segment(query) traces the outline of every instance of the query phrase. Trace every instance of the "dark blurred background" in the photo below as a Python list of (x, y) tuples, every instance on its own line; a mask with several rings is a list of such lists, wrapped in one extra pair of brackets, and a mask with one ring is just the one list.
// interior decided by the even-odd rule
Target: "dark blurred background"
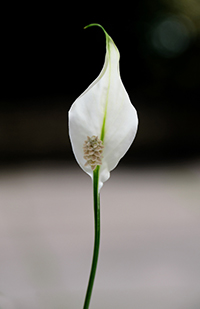
[(120, 68), (122, 80), (138, 113), (140, 122), (137, 136), (133, 146), (127, 154), (123, 163), (144, 164), (160, 162), (180, 161), (199, 157), (200, 151), (200, 123), (199, 119), (200, 77), (200, 2), (193, 0), (144, 0), (135, 5), (114, 7), (110, 9), (104, 4), (82, 4), (73, 3), (69, 6), (56, 4), (40, 5), (29, 4), (25, 6), (18, 3), (11, 7), (1, 7), (1, 61), (0, 110), (0, 159), (3, 164), (35, 160), (74, 160), (68, 136), (67, 121), (67, 113), (72, 103), (88, 86), (98, 75), (104, 63), (105, 51), (105, 39), (104, 34), (100, 28), (94, 27), (86, 30), (82, 28), (91, 23), (100, 23), (114, 40), (121, 54)]

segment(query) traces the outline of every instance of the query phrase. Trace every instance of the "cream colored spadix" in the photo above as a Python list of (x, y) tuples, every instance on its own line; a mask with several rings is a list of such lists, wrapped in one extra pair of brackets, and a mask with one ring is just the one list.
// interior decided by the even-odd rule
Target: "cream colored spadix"
[(110, 176), (110, 171), (114, 169), (120, 160), (127, 151), (134, 139), (136, 134), (138, 123), (137, 113), (130, 100), (121, 80), (119, 70), (119, 60), (120, 56), (117, 48), (112, 39), (100, 25), (96, 24), (92, 24), (86, 27), (95, 25), (102, 28), (106, 37), (106, 54), (103, 69), (97, 78), (76, 100), (72, 105), (69, 111), (69, 134), (74, 154), (78, 163), (85, 172), (93, 178), (93, 169), (84, 157), (85, 156), (83, 147), (88, 138), (97, 137), (103, 142), (103, 149), (101, 162), (99, 164), (100, 168), (99, 173), (99, 191), (103, 184)]

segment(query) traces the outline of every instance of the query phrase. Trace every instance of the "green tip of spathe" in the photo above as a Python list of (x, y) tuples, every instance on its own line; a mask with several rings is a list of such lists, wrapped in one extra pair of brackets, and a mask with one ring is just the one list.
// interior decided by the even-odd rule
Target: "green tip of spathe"
[(84, 27), (84, 29), (86, 29), (93, 26), (97, 26), (101, 28), (104, 32), (106, 36), (108, 36), (107, 32), (105, 30), (101, 25), (96, 23), (91, 23), (93, 24), (90, 24)]
[(90, 24), (84, 27), (84, 29), (94, 26), (98, 26), (102, 28), (104, 28), (99, 24), (95, 23), (91, 23), (93, 24)]

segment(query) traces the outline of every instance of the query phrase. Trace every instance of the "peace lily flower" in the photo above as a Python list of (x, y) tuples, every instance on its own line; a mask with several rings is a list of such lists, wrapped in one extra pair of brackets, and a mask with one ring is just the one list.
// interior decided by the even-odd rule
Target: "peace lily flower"
[[(99, 191), (103, 184), (110, 176), (110, 172), (115, 168), (119, 161), (127, 151), (134, 139), (136, 134), (138, 123), (137, 114), (121, 81), (119, 69), (119, 52), (111, 37), (107, 33), (99, 24), (92, 24), (86, 27), (95, 25), (102, 28), (106, 37), (106, 54), (103, 69), (97, 78), (76, 100), (71, 107), (69, 114), (69, 134), (71, 141), (73, 151), (76, 159), (81, 168), (89, 175), (93, 178), (93, 171), (98, 164), (100, 166), (99, 175)], [(93, 137), (95, 137), (97, 145), (103, 145), (99, 153), (94, 151), (96, 144), (93, 145)]]
[(74, 154), (79, 165), (86, 173), (92, 177), (93, 181), (94, 211), (95, 232), (93, 258), (89, 281), (83, 309), (88, 309), (90, 301), (96, 270), (98, 258), (100, 239), (100, 190), (103, 184), (110, 176), (110, 171), (114, 169), (120, 160), (127, 151), (134, 139), (136, 134), (138, 123), (137, 114), (121, 81), (119, 70), (119, 52), (111, 37), (107, 33), (102, 26), (96, 24), (92, 24), (86, 27), (94, 26), (98, 26), (102, 28), (106, 37), (106, 53), (104, 65), (102, 70), (98, 77), (72, 105), (69, 111), (69, 134)]

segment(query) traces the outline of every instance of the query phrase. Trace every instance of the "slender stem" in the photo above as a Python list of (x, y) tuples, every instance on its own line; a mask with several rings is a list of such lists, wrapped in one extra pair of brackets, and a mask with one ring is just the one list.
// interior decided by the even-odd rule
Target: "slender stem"
[(93, 173), (93, 190), (94, 210), (94, 228), (95, 232), (94, 239), (94, 243), (93, 258), (89, 280), (83, 309), (88, 309), (89, 307), (92, 291), (96, 272), (98, 257), (99, 253), (100, 235), (100, 196), (98, 191), (99, 177), (99, 166), (97, 166)]

